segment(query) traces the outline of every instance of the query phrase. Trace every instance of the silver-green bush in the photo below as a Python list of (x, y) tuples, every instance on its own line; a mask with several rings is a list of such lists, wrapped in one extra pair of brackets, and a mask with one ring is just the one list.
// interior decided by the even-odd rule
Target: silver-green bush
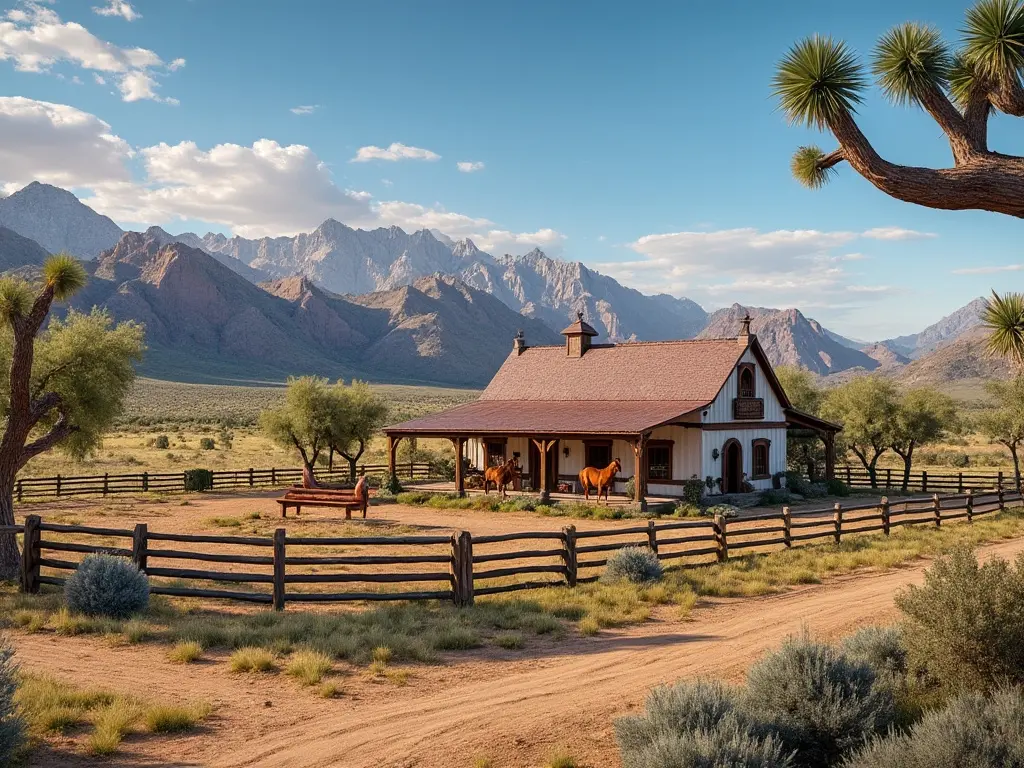
[(105, 554), (91, 554), (86, 556), (65, 583), (64, 596), (66, 605), (71, 612), (94, 616), (103, 616), (113, 618), (125, 618), (147, 609), (149, 597), (149, 588), (147, 576), (140, 572), (132, 562), (124, 558)]
[(605, 572), (601, 577), (603, 581), (611, 582), (625, 580), (638, 584), (643, 584), (657, 581), (662, 578), (664, 569), (656, 554), (647, 548), (638, 546), (627, 546), (617, 551), (608, 559)]
[(842, 644), (842, 651), (852, 660), (868, 664), (878, 675), (887, 674), (895, 676), (905, 676), (908, 671), (908, 654), (904, 644), (902, 631), (896, 626), (868, 626), (845, 638)]
[(790, 638), (779, 650), (768, 655), (753, 666), (748, 673), (743, 708), (750, 716), (763, 723), (769, 723), (787, 749), (796, 750), (795, 764), (815, 767), (833, 765), (850, 749), (862, 743), (865, 737), (885, 732), (895, 721), (895, 704), (891, 686), (875, 684), (877, 675), (866, 663), (853, 661), (834, 648), (805, 638)]
[(694, 681), (656, 688), (648, 695), (643, 714), (621, 718), (614, 723), (624, 768), (786, 768), (791, 762), (780, 741), (751, 720), (737, 708), (739, 697), (733, 689), (714, 681)]
[(13, 659), (13, 649), (5, 637), (0, 637), (0, 765), (6, 766), (14, 763), (15, 757), (25, 744), (25, 725), (18, 712), (14, 700), (17, 684), (17, 669)]
[(943, 709), (929, 712), (905, 734), (894, 733), (886, 738), (877, 738), (852, 756), (842, 765), (846, 768), (1013, 768), (1024, 766), (1024, 696), (1020, 688), (1003, 688), (988, 694), (971, 693), (955, 698)]

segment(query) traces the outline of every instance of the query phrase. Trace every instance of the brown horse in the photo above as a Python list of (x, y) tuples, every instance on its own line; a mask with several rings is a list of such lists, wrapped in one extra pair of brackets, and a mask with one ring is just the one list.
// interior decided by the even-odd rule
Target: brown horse
[(493, 483), (496, 490), (500, 490), (502, 499), (507, 498), (507, 485), (513, 481), (519, 471), (517, 458), (513, 457), (501, 465), (487, 468), (484, 474), (484, 487), (485, 495), (489, 494), (489, 486)]
[(621, 469), (621, 463), (617, 457), (605, 469), (599, 469), (592, 467), (585, 467), (578, 476), (585, 493), (585, 499), (589, 501), (589, 494), (591, 486), (596, 487), (598, 501), (600, 501), (602, 490), (604, 491), (606, 502), (608, 501), (608, 494), (610, 489), (614, 484), (614, 478)]

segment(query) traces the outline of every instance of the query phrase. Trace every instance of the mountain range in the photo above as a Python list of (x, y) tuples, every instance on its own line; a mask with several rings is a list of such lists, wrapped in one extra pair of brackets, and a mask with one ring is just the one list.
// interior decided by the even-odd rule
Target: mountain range
[(279, 378), (298, 371), (371, 378), (474, 386), (486, 382), (507, 355), (515, 330), (523, 328), (530, 343), (559, 343), (558, 331), (581, 311), (607, 340), (621, 342), (735, 335), (745, 314), (773, 364), (800, 365), (822, 376), (870, 371), (942, 381), (991, 375), (973, 340), (985, 300), (979, 298), (917, 334), (868, 343), (838, 335), (798, 311), (733, 305), (710, 314), (690, 299), (640, 293), (579, 263), (553, 259), (537, 249), (519, 256), (487, 254), (469, 240), (454, 241), (437, 231), (406, 232), (399, 227), (359, 230), (330, 219), (311, 232), (289, 237), (249, 239), (218, 234), (170, 233), (159, 227), (127, 233), (61, 188), (34, 183), (0, 201), (0, 271), (38, 266), (48, 252), (67, 251), (86, 261), (94, 280), (74, 301), (76, 307), (104, 306), (117, 318), (144, 321), (150, 350), (143, 371), (150, 375), (198, 380)]

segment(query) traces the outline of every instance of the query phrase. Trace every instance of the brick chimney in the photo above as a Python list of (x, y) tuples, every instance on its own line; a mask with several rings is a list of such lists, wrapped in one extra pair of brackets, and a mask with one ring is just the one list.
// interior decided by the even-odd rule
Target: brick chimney
[(742, 320), (740, 330), (737, 339), (740, 345), (745, 347), (749, 345), (752, 335), (750, 331), (751, 318), (748, 311)]
[(524, 333), (520, 328), (514, 338), (513, 345), (513, 349), (517, 356), (521, 355), (527, 348)]

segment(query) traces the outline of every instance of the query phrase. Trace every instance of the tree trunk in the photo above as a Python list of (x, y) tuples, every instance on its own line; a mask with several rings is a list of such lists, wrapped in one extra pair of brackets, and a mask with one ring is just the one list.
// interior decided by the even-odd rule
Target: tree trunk
[[(15, 533), (0, 534), (0, 580), (17, 580), (20, 570), (20, 553)], [(0, 525), (15, 525), (13, 502), (13, 481), (0, 476)]]
[(1015, 485), (1017, 493), (1021, 493), (1022, 489), (1020, 465), (1016, 445), (1010, 447), (1010, 450), (1014, 466)]
[(357, 458), (353, 457), (349, 457), (348, 459), (350, 479), (353, 483), (357, 481)]
[(902, 491), (905, 495), (908, 491), (912, 466), (913, 455), (914, 449), (914, 445), (910, 445), (906, 453), (894, 449), (897, 454), (902, 458), (904, 465), (902, 484)]

